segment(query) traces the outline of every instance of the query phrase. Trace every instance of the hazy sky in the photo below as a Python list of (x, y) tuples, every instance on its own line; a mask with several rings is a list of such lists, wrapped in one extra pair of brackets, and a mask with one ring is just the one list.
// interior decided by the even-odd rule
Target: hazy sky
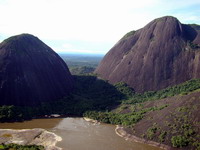
[(29, 33), (38, 37), (57, 52), (92, 53), (101, 53), (105, 54), (123, 35), (132, 30), (140, 29), (153, 19), (164, 16), (169, 15), (177, 17), (182, 23), (193, 23), (200, 24), (200, 0), (0, 0), (0, 41), (13, 35), (24, 33)]

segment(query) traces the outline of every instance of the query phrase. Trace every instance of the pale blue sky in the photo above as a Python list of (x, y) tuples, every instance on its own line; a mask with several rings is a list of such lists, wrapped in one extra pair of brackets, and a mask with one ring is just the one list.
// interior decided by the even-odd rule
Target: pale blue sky
[(0, 16), (1, 20), (0, 25), (0, 41), (10, 36), (25, 33), (29, 33), (38, 37), (57, 52), (78, 53), (90, 53), (105, 54), (123, 35), (132, 30), (136, 30), (144, 26), (153, 19), (164, 16), (169, 15), (176, 17), (183, 23), (193, 23), (200, 24), (200, 0), (132, 0), (0, 0)]

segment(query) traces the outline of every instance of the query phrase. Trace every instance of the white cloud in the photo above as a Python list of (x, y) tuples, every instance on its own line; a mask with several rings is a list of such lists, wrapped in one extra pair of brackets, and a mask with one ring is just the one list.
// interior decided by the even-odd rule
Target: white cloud
[(147, 1), (141, 0), (138, 2), (131, 0), (116, 1), (112, 0), (108, 1), (109, 0), (94, 1), (96, 0), (72, 0), (74, 1), (68, 0), (28, 0), (30, 1), (24, 0), (7, 0), (7, 3), (1, 6), (0, 7), (0, 14), (6, 14), (0, 17), (4, 21), (1, 24), (0, 32), (6, 32), (6, 34), (16, 34), (20, 33), (29, 32), (45, 38), (52, 39), (71, 39), (91, 41), (107, 41), (120, 38), (118, 36), (125, 33), (120, 30), (120, 28), (126, 29), (127, 27), (132, 26), (134, 29), (134, 21), (131, 26), (130, 20), (135, 20), (138, 24), (141, 20), (139, 22), (140, 15), (133, 15), (129, 14), (132, 9), (138, 9), (138, 7), (146, 7), (153, 4), (152, 1)]
[(103, 51), (98, 49), (100, 48), (98, 47), (92, 49), (86, 45), (89, 43), (85, 44), (87, 43), (82, 43), (82, 45), (78, 45), (69, 43), (63, 42), (63, 44), (59, 44), (61, 45), (57, 47), (53, 47), (54, 50), (59, 53), (84, 53), (88, 54), (86, 53), (90, 54), (88, 53), (93, 54), (105, 54), (106, 52), (104, 49)]
[[(200, 0), (176, 0), (178, 1), (170, 0), (106, 0), (1, 0), (0, 5), (0, 13), (1, 17), (0, 28), (0, 34), (4, 34), (8, 36), (24, 33), (31, 33), (43, 40), (76, 40), (90, 42), (99, 42), (101, 43), (106, 42), (111, 44), (110, 47), (116, 43), (125, 33), (131, 30), (135, 30), (140, 28), (147, 24), (151, 20), (164, 15), (175, 15), (185, 22), (195, 21), (195, 20), (199, 19), (199, 14), (191, 14), (190, 17), (186, 13), (181, 14), (175, 10), (184, 9), (192, 5), (200, 5)], [(60, 49), (63, 47), (61, 44)], [(183, 16), (187, 15), (187, 17)], [(84, 48), (83, 50), (88, 48)]]

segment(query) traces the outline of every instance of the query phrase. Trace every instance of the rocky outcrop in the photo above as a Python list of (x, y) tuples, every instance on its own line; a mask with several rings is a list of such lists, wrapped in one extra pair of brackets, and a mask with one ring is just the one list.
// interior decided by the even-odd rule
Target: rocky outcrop
[(181, 24), (177, 19), (173, 17), (168, 16), (160, 18), (154, 20), (141, 29), (136, 31), (133, 31), (124, 36), (106, 55), (103, 59), (100, 64), (95, 71), (100, 77), (104, 79), (109, 80), (110, 83), (125, 82), (133, 88), (134, 88), (136, 92), (141, 92), (158, 90), (181, 83), (190, 79), (200, 77), (200, 26), (196, 25), (189, 25)]
[(22, 145), (40, 145), (44, 146), (46, 150), (61, 150), (61, 148), (57, 147), (56, 144), (57, 142), (62, 140), (62, 138), (58, 136), (51, 132), (49, 132), (43, 129), (39, 129), (40, 128), (36, 129), (26, 129), (20, 130), (4, 129), (0, 129), (0, 144), (8, 144), (12, 143)]
[(67, 66), (63, 60), (49, 47), (35, 36), (28, 34), (24, 34), (15, 36), (9, 38), (0, 43), (0, 105), (37, 105), (38, 103), (56, 100), (65, 96), (70, 93), (73, 87), (73, 80)]

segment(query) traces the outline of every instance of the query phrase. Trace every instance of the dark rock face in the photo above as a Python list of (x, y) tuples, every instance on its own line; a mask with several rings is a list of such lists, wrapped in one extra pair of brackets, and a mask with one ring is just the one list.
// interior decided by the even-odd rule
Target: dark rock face
[(38, 38), (28, 34), (21, 34), (23, 35), (14, 36), (7, 39), (0, 43), (0, 105), (35, 105), (41, 102), (46, 101), (51, 101), (56, 100), (65, 96), (72, 90), (73, 84), (73, 80), (67, 66), (63, 60), (49, 47), (41, 41)]
[(148, 24), (143, 28), (134, 32), (131, 32), (126, 35), (109, 51), (103, 59), (100, 64), (95, 71), (101, 77), (108, 80), (112, 83), (123, 81), (130, 85), (132, 87), (138, 92), (152, 91), (161, 89), (184, 82), (185, 81), (194, 78), (200, 78), (200, 30), (198, 25), (189, 25), (181, 24), (176, 18), (172, 17), (162, 17), (154, 20)]

